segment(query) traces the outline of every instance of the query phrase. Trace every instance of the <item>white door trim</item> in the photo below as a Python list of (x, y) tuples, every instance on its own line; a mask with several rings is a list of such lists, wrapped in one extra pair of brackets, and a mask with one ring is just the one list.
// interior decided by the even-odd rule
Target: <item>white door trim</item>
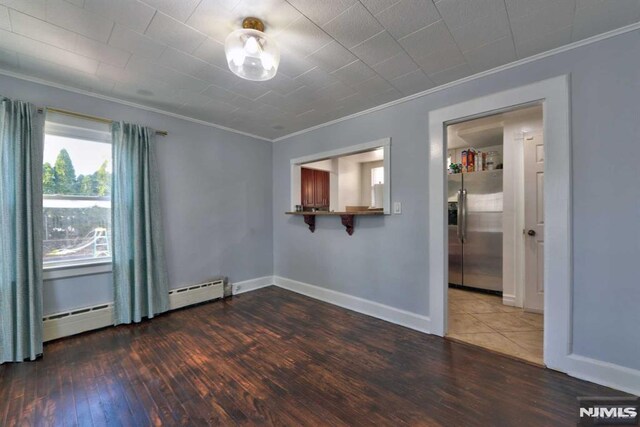
[(447, 306), (447, 244), (445, 202), (446, 193), (445, 166), (445, 124), (509, 109), (519, 105), (541, 101), (543, 105), (544, 135), (546, 155), (545, 164), (545, 264), (544, 271), (545, 291), (544, 342), (544, 363), (550, 368), (566, 372), (570, 366), (571, 340), (571, 282), (572, 278), (571, 215), (571, 152), (569, 82), (569, 75), (563, 75), (439, 109), (429, 113), (430, 145), (428, 200), (429, 204), (428, 226), (429, 234), (429, 302), (432, 333), (443, 336), (446, 330)]

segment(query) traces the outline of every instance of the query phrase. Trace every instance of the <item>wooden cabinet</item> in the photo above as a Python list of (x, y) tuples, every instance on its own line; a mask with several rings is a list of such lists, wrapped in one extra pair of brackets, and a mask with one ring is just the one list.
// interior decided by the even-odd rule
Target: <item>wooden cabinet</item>
[(325, 171), (305, 168), (301, 168), (301, 203), (304, 208), (329, 208), (330, 198), (330, 183), (329, 172)]
[(330, 178), (329, 172), (325, 171), (320, 171), (316, 170), (314, 173), (315, 195), (315, 203), (321, 207), (325, 207), (328, 209), (330, 203), (329, 198), (330, 186), (329, 182)]
[(314, 190), (314, 170), (305, 168), (301, 168), (301, 203), (304, 207), (311, 206), (315, 199)]

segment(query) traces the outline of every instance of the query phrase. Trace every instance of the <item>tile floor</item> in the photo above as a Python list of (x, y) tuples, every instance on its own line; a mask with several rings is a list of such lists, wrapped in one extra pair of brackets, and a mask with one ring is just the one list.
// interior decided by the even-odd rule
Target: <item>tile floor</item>
[(543, 365), (543, 315), (525, 312), (520, 308), (502, 305), (502, 297), (453, 288), (449, 288), (448, 295), (449, 307), (447, 337), (483, 347), (501, 353), (523, 359), (534, 364)]

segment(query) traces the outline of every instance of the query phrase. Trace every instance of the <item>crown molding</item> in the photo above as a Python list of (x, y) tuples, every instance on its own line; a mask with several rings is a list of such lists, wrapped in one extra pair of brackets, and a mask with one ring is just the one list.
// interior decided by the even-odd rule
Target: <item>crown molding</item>
[(419, 98), (506, 70), (561, 53), (640, 29), (640, 21), (633, 24), (600, 34), (547, 51), (513, 62), (488, 70), (439, 86), (346, 116), (323, 123), (272, 139), (220, 125), (215, 123), (197, 119), (113, 97), (84, 90), (38, 78), (25, 75), (6, 70), (0, 69), (0, 74), (27, 81), (64, 90), (71, 92), (144, 110), (215, 128), (260, 140), (271, 142), (280, 142), (302, 134), (387, 108)]
[(640, 21), (633, 24), (600, 34), (575, 42), (519, 60), (488, 70), (477, 73), (452, 82), (429, 89), (374, 107), (343, 117), (298, 131), (273, 139), (273, 142), (280, 142), (293, 137), (361, 116), (397, 105), (441, 91), (478, 79), (548, 57), (594, 43), (629, 32), (635, 31), (640, 29)]
[(103, 100), (108, 101), (135, 108), (199, 124), (215, 128), (229, 132), (269, 142), (273, 142), (273, 140), (268, 138), (246, 132), (220, 125), (215, 123), (197, 119), (171, 112), (109, 96), (57, 83), (47, 80), (18, 73), (6, 70), (0, 68), (0, 75), (4, 75), (10, 77), (63, 90)]

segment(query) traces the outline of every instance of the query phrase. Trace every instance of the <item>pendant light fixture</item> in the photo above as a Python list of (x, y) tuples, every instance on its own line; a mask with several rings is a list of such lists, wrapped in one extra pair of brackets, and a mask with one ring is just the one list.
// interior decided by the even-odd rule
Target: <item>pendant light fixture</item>
[(264, 81), (273, 78), (276, 74), (280, 58), (280, 54), (277, 46), (273, 40), (264, 33), (264, 24), (259, 18), (248, 17), (243, 20), (242, 29), (235, 30), (226, 38), (225, 45), (225, 52), (229, 68), (235, 74), (244, 79), (255, 81)]

